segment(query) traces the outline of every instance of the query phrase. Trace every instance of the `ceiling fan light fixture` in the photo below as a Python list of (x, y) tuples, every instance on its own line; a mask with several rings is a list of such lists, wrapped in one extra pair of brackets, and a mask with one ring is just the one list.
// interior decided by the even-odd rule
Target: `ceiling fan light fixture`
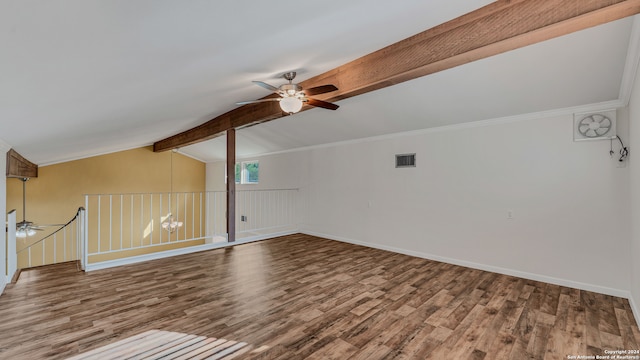
[(283, 111), (290, 114), (296, 113), (300, 111), (302, 107), (303, 103), (299, 98), (295, 97), (285, 97), (280, 100), (280, 106)]
[(292, 82), (296, 74), (295, 72), (289, 72), (282, 75), (289, 82), (276, 87), (261, 81), (253, 81), (253, 83), (268, 90), (269, 90), (281, 97), (271, 96), (252, 101), (246, 101), (235, 103), (238, 105), (244, 105), (258, 103), (278, 101), (283, 112), (290, 114), (299, 112), (304, 104), (314, 107), (318, 107), (332, 110), (336, 110), (339, 106), (326, 101), (316, 99), (308, 96), (311, 96), (336, 91), (339, 89), (335, 86), (330, 84), (313, 87), (305, 90), (298, 84)]
[(37, 233), (36, 232), (34, 229), (30, 228), (21, 228), (16, 230), (16, 237), (19, 238), (25, 238), (29, 236), (33, 236)]
[(172, 215), (170, 213), (169, 218), (169, 219), (161, 224), (162, 228), (172, 233), (178, 229), (183, 226), (183, 222), (175, 221)]

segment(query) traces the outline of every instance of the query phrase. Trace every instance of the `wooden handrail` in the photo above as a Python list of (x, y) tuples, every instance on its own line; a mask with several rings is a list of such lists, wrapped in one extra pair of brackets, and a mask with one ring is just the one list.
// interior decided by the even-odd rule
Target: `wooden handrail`
[(53, 232), (45, 237), (17, 251), (17, 253), (20, 253), (44, 241), (53, 236), (65, 228), (78, 218), (79, 214), (83, 211), (84, 211), (84, 207), (80, 207), (76, 213), (74, 217), (65, 224), (61, 225), (58, 229)]

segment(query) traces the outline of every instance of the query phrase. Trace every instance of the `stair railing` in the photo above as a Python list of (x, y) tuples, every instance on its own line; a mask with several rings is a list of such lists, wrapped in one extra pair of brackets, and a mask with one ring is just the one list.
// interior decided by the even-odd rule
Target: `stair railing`
[[(85, 219), (85, 209), (80, 207), (73, 218), (45, 237), (17, 251), (18, 259), (20, 263), (21, 254), (26, 252), (27, 260), (27, 265), (20, 268), (29, 268), (35, 266), (49, 265), (62, 262), (75, 261), (80, 261), (80, 268), (84, 270), (84, 255)], [(41, 261), (34, 265), (32, 250), (41, 245), (41, 249), (37, 250), (41, 252)], [(47, 256), (47, 247), (53, 247), (53, 251), (50, 252), (50, 256)]]
[(16, 241), (16, 227), (17, 223), (16, 218), (16, 210), (14, 209), (9, 212), (7, 216), (7, 239), (6, 237), (7, 245), (6, 249), (7, 267), (7, 280), (11, 282), (17, 270), (17, 264)]

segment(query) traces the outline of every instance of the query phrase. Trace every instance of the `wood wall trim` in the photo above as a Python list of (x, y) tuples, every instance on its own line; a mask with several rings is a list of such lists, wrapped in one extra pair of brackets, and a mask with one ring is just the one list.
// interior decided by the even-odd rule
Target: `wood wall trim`
[(38, 175), (38, 166), (28, 160), (11, 148), (6, 155), (6, 177), (17, 178), (36, 178)]
[[(305, 88), (329, 84), (335, 84), (340, 90), (319, 96), (319, 99), (332, 102), (355, 96), (509, 51), (640, 13), (640, 0), (501, 0), (398, 42), (300, 83)], [(211, 139), (232, 128), (239, 128), (283, 117), (278, 103), (245, 104), (192, 129), (154, 143), (154, 151), (163, 151)], [(312, 108), (306, 105), (302, 111)]]

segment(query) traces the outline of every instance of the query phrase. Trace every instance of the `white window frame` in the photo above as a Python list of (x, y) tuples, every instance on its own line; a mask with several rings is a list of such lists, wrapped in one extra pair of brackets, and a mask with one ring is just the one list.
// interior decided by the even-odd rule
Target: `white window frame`
[[(249, 182), (248, 179), (248, 173), (245, 166), (246, 164), (257, 163), (259, 164), (259, 160), (248, 160), (250, 161), (237, 162), (235, 163), (234, 168), (234, 180), (236, 184), (250, 185), (259, 183), (259, 175), (258, 176), (258, 181), (254, 182)], [(235, 181), (235, 166), (237, 166), (240, 165), (241, 169), (240, 177), (240, 181)], [(225, 184), (227, 183), (228, 179), (228, 175), (226, 165), (225, 167)], [(259, 170), (258, 169), (258, 174), (259, 174)]]
[[(241, 179), (240, 184), (258, 184), (259, 182), (259, 161), (257, 160), (248, 160), (250, 161), (246, 161), (240, 162), (241, 170)], [(253, 182), (249, 181), (248, 176), (248, 172), (245, 166), (249, 164), (258, 164), (258, 181)], [(234, 173), (234, 177), (235, 179), (235, 175)]]

